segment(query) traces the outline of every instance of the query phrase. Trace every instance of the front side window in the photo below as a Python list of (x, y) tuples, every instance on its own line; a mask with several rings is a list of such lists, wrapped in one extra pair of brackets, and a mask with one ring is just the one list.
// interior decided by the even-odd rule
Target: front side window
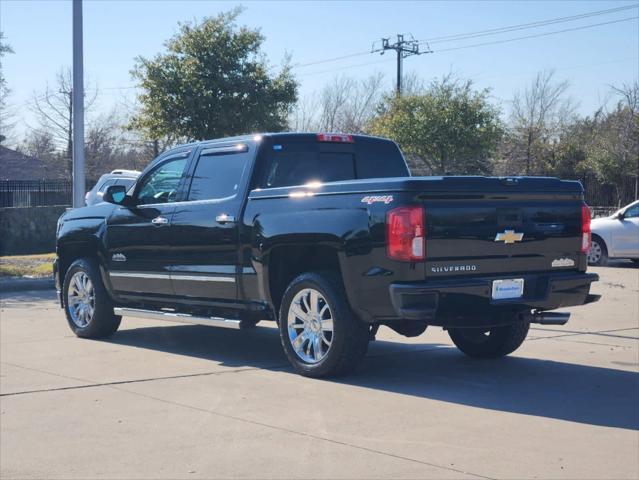
[(624, 218), (635, 218), (639, 217), (639, 204), (637, 204), (627, 209), (624, 213)]
[(200, 200), (219, 199), (231, 197), (237, 194), (244, 170), (248, 164), (250, 157), (250, 152), (243, 152), (239, 153), (219, 153), (200, 156), (194, 172), (190, 190), (188, 200)]
[(169, 203), (175, 201), (180, 181), (187, 162), (187, 158), (180, 158), (162, 164), (143, 179), (137, 195), (137, 203), (142, 205), (147, 204)]
[(135, 183), (135, 179), (119, 179), (116, 184), (119, 185), (123, 185), (128, 190)]

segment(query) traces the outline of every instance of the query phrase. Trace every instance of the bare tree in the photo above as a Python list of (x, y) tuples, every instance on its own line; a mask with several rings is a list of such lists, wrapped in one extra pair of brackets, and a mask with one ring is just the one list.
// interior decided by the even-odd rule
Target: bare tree
[[(637, 198), (639, 192), (639, 81), (631, 84), (625, 84), (619, 87), (612, 87), (613, 93), (622, 98), (611, 111), (605, 110), (600, 113), (596, 119), (597, 125), (596, 133), (587, 148), (589, 164), (594, 170), (601, 181), (614, 186), (617, 193), (617, 202), (618, 206), (628, 198)], [(634, 188), (630, 186), (629, 178), (634, 178)], [(630, 188), (634, 190), (634, 195), (630, 194)]]
[(334, 132), (339, 132), (343, 131), (341, 127), (343, 126), (342, 117), (343, 113), (355, 87), (356, 83), (354, 79), (344, 76), (336, 77), (323, 88), (319, 97), (320, 101), (320, 109), (319, 126), (320, 130)]
[[(406, 74), (402, 77), (402, 96), (411, 96), (423, 94), (428, 90), (428, 86), (423, 80), (417, 73), (413, 71)], [(453, 78), (452, 72), (450, 75), (442, 78)]]
[(290, 127), (296, 131), (327, 131), (341, 133), (360, 133), (365, 132), (379, 105), (385, 92), (384, 77), (380, 72), (362, 80), (358, 80), (347, 76), (334, 77), (319, 93), (306, 97), (297, 104), (291, 116)]
[(0, 142), (4, 142), (8, 137), (15, 124), (13, 112), (8, 104), (7, 99), (11, 91), (8, 87), (4, 76), (2, 63), (1, 61), (2, 57), (8, 53), (14, 53), (11, 47), (3, 41), (4, 36), (2, 32), (0, 32)]
[(319, 102), (315, 95), (310, 95), (300, 99), (298, 101), (293, 109), (289, 118), (289, 127), (292, 131), (301, 132), (312, 132), (318, 130), (318, 116)]
[(559, 128), (570, 120), (574, 113), (575, 107), (572, 101), (565, 96), (570, 86), (567, 81), (558, 82), (554, 81), (554, 71), (550, 70), (538, 73), (531, 84), (522, 91), (516, 92), (513, 98), (512, 104), (510, 137), (513, 143), (511, 152), (517, 157), (523, 157), (525, 173), (530, 174), (536, 172), (543, 168), (542, 161), (545, 148), (557, 137)]
[[(38, 129), (50, 132), (57, 146), (63, 149), (68, 163), (69, 172), (71, 171), (73, 144), (72, 124), (73, 108), (72, 81), (72, 73), (70, 69), (66, 68), (57, 73), (54, 87), (47, 85), (43, 93), (33, 93), (30, 109), (36, 116), (38, 123)], [(85, 92), (91, 91), (85, 99), (85, 112), (89, 111), (96, 101), (98, 94), (97, 89), (85, 89)]]
[(629, 109), (632, 114), (635, 115), (639, 112), (639, 82), (635, 80), (633, 83), (625, 83), (618, 87), (616, 86), (611, 86), (612, 92), (622, 98), (622, 104)]
[(384, 90), (383, 82), (384, 78), (384, 74), (378, 73), (372, 75), (365, 79), (356, 83), (350, 93), (350, 97), (343, 109), (341, 129), (346, 132), (361, 133), (365, 131), (375, 113), (375, 109), (380, 103)]
[(56, 154), (56, 144), (50, 131), (36, 130), (35, 129), (28, 132), (23, 142), (18, 149), (27, 155), (37, 158), (46, 162), (49, 160), (53, 159)]

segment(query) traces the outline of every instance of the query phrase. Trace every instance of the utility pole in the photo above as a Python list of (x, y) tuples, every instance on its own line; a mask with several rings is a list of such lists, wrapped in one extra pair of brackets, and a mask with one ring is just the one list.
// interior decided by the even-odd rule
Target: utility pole
[(73, 77), (72, 100), (73, 128), (73, 207), (78, 208), (84, 205), (84, 200), (86, 184), (85, 175), (84, 134), (84, 103), (83, 72), (83, 43), (82, 0), (73, 0)]
[(388, 50), (395, 50), (397, 57), (397, 70), (396, 91), (397, 97), (401, 97), (402, 89), (403, 65), (403, 59), (409, 56), (416, 55), (420, 55), (426, 53), (432, 53), (429, 47), (424, 51), (420, 52), (419, 42), (411, 38), (410, 40), (405, 40), (403, 34), (397, 34), (397, 41), (390, 45), (390, 38), (382, 38), (382, 47), (371, 52), (373, 53), (380, 52), (381, 56)]

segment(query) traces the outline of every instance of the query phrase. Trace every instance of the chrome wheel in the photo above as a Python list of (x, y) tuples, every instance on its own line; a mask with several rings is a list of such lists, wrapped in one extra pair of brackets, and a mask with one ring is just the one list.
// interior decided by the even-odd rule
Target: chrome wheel
[(88, 275), (84, 271), (79, 271), (73, 275), (70, 281), (67, 294), (68, 310), (72, 320), (75, 325), (81, 328), (86, 328), (93, 318), (95, 310), (95, 291), (92, 283)]
[(289, 340), (297, 356), (303, 361), (311, 364), (320, 362), (327, 354), (331, 347), (333, 336), (333, 319), (331, 310), (326, 300), (319, 291), (311, 288), (306, 288), (297, 293), (294, 297), (290, 305), (287, 319)]
[(593, 264), (598, 264), (601, 260), (603, 252), (600, 244), (596, 240), (592, 240), (590, 249), (588, 253), (588, 263)]

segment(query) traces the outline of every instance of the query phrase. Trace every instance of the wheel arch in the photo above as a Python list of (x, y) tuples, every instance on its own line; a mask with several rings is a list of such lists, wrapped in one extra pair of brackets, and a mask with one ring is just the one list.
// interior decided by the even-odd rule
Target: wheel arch
[(70, 266), (77, 260), (81, 258), (89, 258), (95, 260), (99, 268), (103, 281), (110, 295), (110, 284), (106, 278), (105, 261), (105, 256), (98, 238), (92, 236), (85, 238), (72, 241), (59, 243), (56, 250), (58, 259), (57, 269), (58, 273), (59, 285), (63, 285), (66, 273)]
[(596, 238), (605, 249), (608, 256), (610, 256), (611, 252), (609, 245), (607, 241), (601, 233), (592, 232), (592, 241)]
[(266, 290), (269, 297), (269, 301), (277, 318), (282, 298), (287, 287), (295, 277), (303, 273), (314, 271), (333, 271), (341, 277), (342, 273), (338, 249), (332, 246), (308, 244), (304, 245), (284, 245), (275, 247), (269, 252), (268, 261), (268, 273), (266, 277), (268, 284)]

